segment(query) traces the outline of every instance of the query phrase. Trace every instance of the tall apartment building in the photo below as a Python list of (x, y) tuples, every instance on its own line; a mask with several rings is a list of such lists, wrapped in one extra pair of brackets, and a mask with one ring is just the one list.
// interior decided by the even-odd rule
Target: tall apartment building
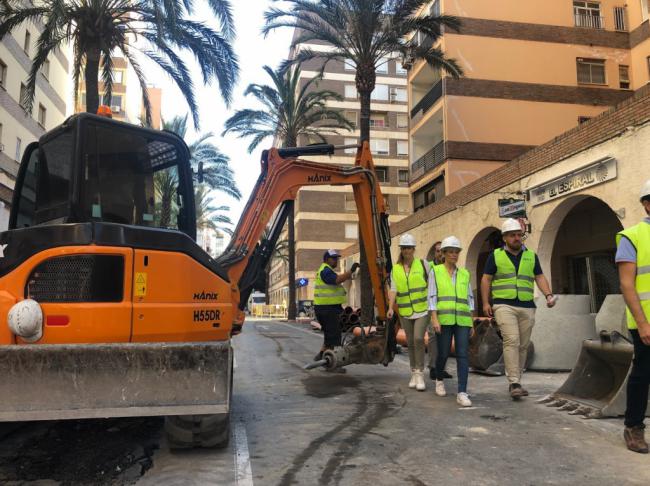
[(6, 229), (14, 185), (19, 163), (26, 146), (65, 119), (68, 101), (71, 95), (69, 77), (70, 61), (68, 52), (58, 50), (51, 54), (38, 76), (32, 112), (28, 112), (20, 105), (20, 98), (26, 84), (38, 37), (43, 27), (42, 23), (37, 21), (24, 23), (12, 32), (6, 35), (0, 43), (0, 230)]
[[(518, 0), (437, 0), (427, 6), (428, 11), (457, 16), (463, 21), (460, 32), (446, 31), (438, 44), (462, 65), (466, 76), (457, 80), (442, 76), (423, 62), (407, 59), (409, 96), (410, 186), (416, 211), (492, 171), (526, 151), (549, 140), (582, 122), (601, 113), (629, 96), (650, 80), (650, 28), (648, 24), (648, 0), (549, 0), (541, 3)], [(432, 42), (423, 37), (418, 42)]]
[[(113, 59), (114, 66), (112, 96), (110, 102), (106, 96), (103, 83), (99, 81), (100, 103), (111, 107), (113, 119), (138, 124), (144, 119), (144, 109), (142, 99), (142, 89), (135, 72), (126, 58), (116, 55)], [(149, 86), (147, 90), (151, 104), (152, 120), (152, 128), (161, 129), (161, 112), (162, 92), (160, 88)], [(85, 82), (81, 79), (75, 112), (85, 111), (86, 101), (86, 91)]]
[[(408, 162), (408, 126), (406, 74), (399, 59), (392, 59), (378, 67), (376, 84), (371, 103), (371, 145), (380, 182), (390, 210), (390, 222), (398, 221), (412, 212), (408, 183), (409, 179)], [(299, 301), (313, 299), (313, 281), (316, 270), (322, 262), (323, 253), (329, 248), (342, 249), (358, 240), (358, 221), (352, 190), (349, 186), (320, 186), (304, 188), (299, 191), (295, 204), (296, 266), (296, 277), (299, 282), (297, 297)], [(359, 119), (359, 105), (355, 83), (355, 68), (352, 64), (341, 62), (329, 62), (326, 67), (323, 80), (319, 84), (318, 89), (330, 89), (344, 97), (344, 101), (331, 101), (329, 105), (344, 112), (345, 116), (356, 126)], [(273, 260), (270, 275), (270, 302), (274, 304), (288, 303), (287, 265), (283, 261)], [(346, 165), (354, 164), (356, 149), (350, 149), (330, 157), (310, 157), (310, 160)], [(328, 142), (336, 144), (353, 144), (359, 142), (359, 129), (349, 132), (342, 131), (339, 135), (327, 136)], [(322, 61), (312, 61), (302, 65), (302, 76), (305, 82), (317, 75), (322, 65)], [(299, 46), (316, 50), (328, 50), (327, 45), (313, 43)], [(300, 140), (300, 144), (313, 143), (317, 140)]]

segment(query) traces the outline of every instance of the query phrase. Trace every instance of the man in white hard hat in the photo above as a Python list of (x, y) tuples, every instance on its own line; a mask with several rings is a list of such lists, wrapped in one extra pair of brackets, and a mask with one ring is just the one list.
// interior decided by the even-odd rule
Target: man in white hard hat
[[(338, 251), (331, 249), (325, 252), (323, 256), (323, 262), (317, 271), (314, 289), (314, 308), (317, 321), (321, 324), (324, 336), (324, 342), (319, 352), (315, 357), (316, 362), (322, 358), (323, 352), (327, 349), (332, 349), (341, 345), (341, 331), (339, 317), (343, 309), (342, 305), (346, 302), (346, 289), (340, 284), (350, 279), (359, 267), (359, 263), (354, 263), (349, 271), (338, 274), (334, 271), (338, 264), (340, 256)], [(331, 371), (345, 372), (345, 368), (336, 368)]]
[(640, 192), (640, 201), (647, 215), (643, 221), (618, 233), (616, 238), (617, 242), (617, 251), (615, 259), (618, 267), (621, 289), (626, 305), (627, 325), (633, 340), (634, 348), (633, 366), (628, 379), (625, 419), (624, 439), (629, 450), (640, 453), (648, 453), (648, 445), (644, 437), (644, 421), (647, 408), (650, 383), (650, 220), (650, 180), (647, 180)]
[(537, 255), (531, 250), (523, 246), (524, 231), (519, 221), (509, 218), (502, 225), (502, 237), (505, 244), (504, 248), (495, 250), (488, 257), (481, 282), (481, 291), (484, 314), (490, 317), (495, 317), (503, 338), (503, 354), (510, 395), (514, 401), (529, 394), (521, 385), (521, 375), (525, 365), (530, 338), (534, 324), (535, 309), (534, 296), (534, 284), (536, 283), (546, 299), (546, 306), (554, 307), (555, 300), (547, 280), (543, 274)]

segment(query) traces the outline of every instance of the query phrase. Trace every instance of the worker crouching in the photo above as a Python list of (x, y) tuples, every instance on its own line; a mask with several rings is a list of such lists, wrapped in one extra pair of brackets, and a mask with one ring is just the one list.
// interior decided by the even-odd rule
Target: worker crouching
[(424, 367), (424, 335), (429, 322), (429, 316), (427, 299), (430, 264), (425, 260), (414, 258), (416, 243), (415, 238), (409, 234), (403, 234), (399, 241), (400, 252), (397, 263), (393, 267), (391, 273), (391, 286), (389, 294), (389, 309), (386, 316), (390, 319), (394, 314), (393, 307), (397, 304), (400, 324), (406, 335), (411, 373), (409, 387), (423, 392), (426, 388), (423, 371)]
[(470, 283), (470, 274), (468, 270), (457, 266), (459, 255), (462, 249), (459, 239), (452, 235), (443, 240), (441, 246), (444, 258), (444, 263), (433, 266), (433, 278), (429, 278), (429, 309), (431, 313), (431, 322), (440, 342), (435, 366), (436, 372), (436, 395), (445, 397), (446, 393), (443, 379), (446, 362), (451, 351), (452, 336), (455, 343), (455, 352), (457, 367), (458, 384), (457, 403), (465, 408), (472, 405), (467, 392), (467, 387), (469, 371), (468, 354), (469, 340), (473, 324), (472, 315), (474, 308), (474, 300)]
[[(334, 270), (338, 265), (340, 254), (335, 250), (329, 250), (324, 253), (323, 262), (317, 272), (314, 290), (314, 306), (316, 318), (320, 324), (324, 335), (324, 342), (319, 352), (315, 357), (315, 361), (322, 359), (324, 351), (341, 345), (341, 329), (339, 321), (339, 317), (347, 300), (346, 291), (341, 284), (350, 279), (359, 267), (359, 263), (354, 263), (349, 271), (338, 274)], [(345, 368), (332, 368), (327, 371), (345, 373)]]

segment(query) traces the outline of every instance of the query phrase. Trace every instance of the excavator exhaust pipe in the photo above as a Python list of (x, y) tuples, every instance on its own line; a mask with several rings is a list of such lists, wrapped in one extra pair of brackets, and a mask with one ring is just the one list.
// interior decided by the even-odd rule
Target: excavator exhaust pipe
[(577, 361), (566, 381), (557, 391), (537, 401), (549, 407), (556, 407), (573, 415), (581, 415), (587, 418), (614, 417), (623, 415), (626, 407), (626, 390), (633, 357), (633, 345), (622, 335), (615, 331), (610, 332), (601, 331), (599, 339), (590, 339), (584, 341)]

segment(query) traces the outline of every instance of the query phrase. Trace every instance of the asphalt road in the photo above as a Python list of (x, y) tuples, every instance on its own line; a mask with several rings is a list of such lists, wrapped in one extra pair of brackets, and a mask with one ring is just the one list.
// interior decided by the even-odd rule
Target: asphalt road
[[(424, 393), (408, 389), (408, 363), (403, 355), (389, 366), (352, 365), (344, 375), (301, 369), (319, 347), (322, 336), (302, 326), (270, 321), (248, 321), (243, 334), (235, 338), (236, 358), (232, 441), (227, 449), (170, 453), (162, 439), (160, 419), (125, 419), (27, 424), (0, 440), (0, 485), (134, 484), (159, 486), (176, 485), (398, 485), (532, 485), (545, 484), (582, 485), (647, 484), (650, 480), (650, 457), (628, 452), (623, 446), (621, 419), (585, 420), (534, 403), (536, 399), (555, 389), (567, 377), (563, 374), (527, 373), (523, 382), (532, 395), (518, 404), (508, 399), (505, 378), (470, 375), (469, 391), (475, 406), (468, 409), (458, 408), (453, 393), (444, 398), (436, 397), (431, 386)], [(447, 388), (454, 393), (455, 380), (451, 380)], [(62, 467), (63, 461), (77, 466)], [(455, 375), (452, 361), (448, 368)]]

